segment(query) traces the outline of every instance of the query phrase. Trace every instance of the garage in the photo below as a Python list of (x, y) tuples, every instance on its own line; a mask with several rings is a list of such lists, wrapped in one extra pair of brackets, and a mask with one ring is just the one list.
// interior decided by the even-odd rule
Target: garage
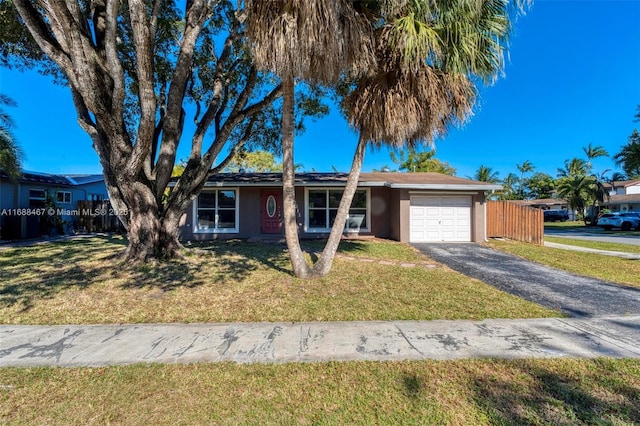
[(471, 242), (471, 215), (472, 197), (467, 195), (447, 196), (423, 195), (410, 195), (410, 242)]

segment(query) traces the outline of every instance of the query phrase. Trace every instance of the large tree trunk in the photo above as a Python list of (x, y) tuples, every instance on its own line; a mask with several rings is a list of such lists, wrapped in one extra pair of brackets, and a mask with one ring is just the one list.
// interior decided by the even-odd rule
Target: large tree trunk
[(311, 274), (314, 278), (326, 275), (329, 273), (343, 233), (351, 204), (357, 188), (365, 153), (366, 141), (360, 136), (354, 155), (350, 172), (331, 231), (330, 235), (319, 260), (314, 264)]
[(169, 259), (177, 256), (181, 245), (178, 240), (178, 232), (179, 220), (182, 209), (175, 207), (166, 207), (165, 211), (161, 211), (151, 189), (139, 182), (121, 185), (120, 191), (123, 195), (123, 200), (128, 207), (127, 211), (116, 211), (121, 216), (127, 215), (127, 233), (129, 244), (125, 255), (127, 261), (133, 263), (146, 262), (152, 259)]
[(311, 277), (311, 270), (304, 258), (304, 254), (300, 246), (298, 233), (297, 214), (297, 208), (295, 196), (295, 170), (293, 154), (294, 130), (294, 91), (295, 85), (293, 76), (284, 77), (283, 86), (283, 105), (282, 134), (283, 164), (283, 171), (282, 175), (283, 185), (283, 209), (285, 237), (292, 266), (295, 275), (300, 278), (307, 278)]

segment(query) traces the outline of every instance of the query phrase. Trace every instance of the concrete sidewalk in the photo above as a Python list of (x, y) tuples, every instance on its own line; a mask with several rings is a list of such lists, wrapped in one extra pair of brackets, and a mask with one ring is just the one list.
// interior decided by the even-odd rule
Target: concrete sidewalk
[(480, 321), (405, 321), (285, 323), (171, 324), (39, 326), (0, 325), (0, 367), (65, 366), (98, 366), (140, 363), (181, 363), (204, 362), (273, 363), (363, 360), (384, 361), (390, 360), (451, 359), (493, 357), (497, 358), (594, 357), (598, 356), (640, 358), (640, 315), (583, 319), (564, 318), (519, 320), (496, 319)]

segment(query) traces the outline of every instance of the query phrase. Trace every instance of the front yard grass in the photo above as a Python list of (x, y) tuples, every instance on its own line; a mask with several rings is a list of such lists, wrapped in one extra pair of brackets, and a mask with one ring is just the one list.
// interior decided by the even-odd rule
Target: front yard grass
[(585, 221), (567, 221), (563, 222), (544, 222), (544, 227), (547, 228), (553, 228), (574, 229), (584, 229), (586, 226), (584, 222)]
[(281, 424), (333, 425), (356, 424), (453, 425), (482, 425), (489, 424), (576, 425), (581, 424), (632, 425), (640, 419), (640, 361), (604, 359), (587, 360), (565, 359), (528, 360), (484, 360), (385, 362), (349, 362), (239, 365), (230, 363), (178, 365), (139, 365), (102, 368), (0, 368), (0, 423), (10, 425), (63, 424), (67, 425), (108, 424), (142, 425), (203, 424), (227, 425), (250, 424), (270, 425)]
[[(633, 287), (640, 287), (640, 261), (596, 254), (542, 246), (513, 241), (499, 240), (491, 240), (487, 245), (500, 250), (539, 263), (581, 275), (595, 278)], [(558, 238), (559, 243), (566, 239)]]
[[(118, 236), (75, 239), (30, 247), (0, 250), (0, 323), (23, 324), (68, 324), (177, 322), (209, 322), (403, 320), (510, 318), (552, 317), (559, 314), (442, 267), (426, 268), (424, 263), (434, 263), (405, 244), (378, 241), (350, 242), (340, 251), (351, 258), (336, 258), (333, 271), (322, 279), (300, 280), (292, 276), (285, 246), (237, 241), (202, 245), (198, 251), (189, 251), (185, 260), (133, 267), (113, 258), (126, 247), (126, 241)], [(383, 265), (371, 260), (398, 259), (395, 265)], [(414, 261), (419, 266), (403, 267), (399, 262)]]

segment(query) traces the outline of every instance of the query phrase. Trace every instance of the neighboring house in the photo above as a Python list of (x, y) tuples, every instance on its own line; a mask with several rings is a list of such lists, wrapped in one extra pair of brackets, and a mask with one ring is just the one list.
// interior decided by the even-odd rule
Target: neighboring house
[[(346, 234), (387, 238), (405, 242), (454, 241), (485, 241), (485, 192), (503, 189), (500, 185), (481, 182), (435, 173), (362, 173), (345, 228)], [(261, 237), (279, 237), (283, 235), (282, 214), (282, 182), (280, 173), (254, 173), (236, 174), (223, 173), (211, 175), (197, 199), (189, 206), (181, 224), (181, 240), (201, 240)], [(296, 175), (297, 221), (301, 238), (326, 237), (330, 231), (347, 178), (345, 173), (302, 173)]]
[(548, 198), (546, 199), (518, 200), (511, 200), (509, 201), (519, 205), (542, 209), (543, 210), (566, 210), (569, 216), (569, 220), (577, 220), (577, 214), (575, 210), (570, 209), (566, 200), (559, 198)]
[(622, 181), (605, 184), (609, 191), (610, 198), (603, 203), (603, 206), (614, 212), (622, 212), (631, 211), (640, 212), (640, 180), (634, 180), (632, 181)]
[(34, 209), (39, 209), (45, 206), (47, 197), (51, 197), (56, 207), (56, 216), (65, 221), (71, 221), (75, 219), (73, 210), (77, 210), (78, 201), (100, 201), (108, 199), (108, 195), (102, 175), (70, 175), (66, 176), (25, 171), (18, 180), (12, 181), (0, 171), (0, 237), (7, 239), (36, 237), (42, 234), (40, 214), (32, 214)]
[(511, 200), (511, 202), (521, 205), (526, 206), (537, 208), (545, 210), (568, 210), (568, 205), (566, 200), (562, 199), (550, 198), (545, 199), (519, 200)]

